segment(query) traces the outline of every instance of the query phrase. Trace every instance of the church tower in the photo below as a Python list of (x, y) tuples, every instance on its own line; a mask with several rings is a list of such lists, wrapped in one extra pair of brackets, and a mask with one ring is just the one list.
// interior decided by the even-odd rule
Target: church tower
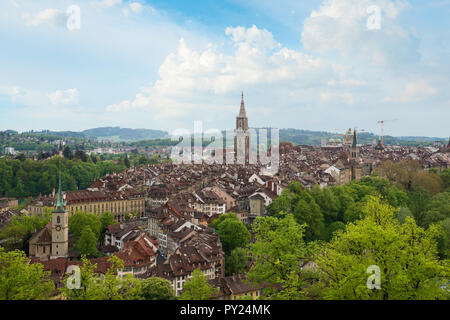
[(359, 157), (359, 149), (357, 145), (357, 132), (355, 127), (353, 135), (353, 140), (351, 148), (351, 158), (357, 160)]
[(52, 254), (51, 258), (68, 257), (68, 213), (65, 208), (66, 203), (62, 193), (61, 182), (61, 173), (59, 173), (59, 186), (57, 196), (52, 214)]
[(236, 119), (236, 130), (243, 130), (244, 132), (248, 130), (248, 119), (246, 115), (244, 100), (243, 92), (242, 91), (241, 98), (241, 102), (239, 114)]
[(245, 159), (245, 164), (249, 164), (249, 141), (250, 139), (248, 131), (248, 119), (246, 115), (245, 108), (243, 92), (242, 91), (241, 98), (241, 102), (239, 114), (236, 118), (236, 129), (235, 131), (236, 135), (234, 143), (234, 149), (236, 161), (238, 158), (238, 140), (240, 144), (244, 143), (243, 152), (245, 149), (245, 157), (241, 161)]
[(351, 180), (355, 180), (358, 179), (357, 169), (358, 169), (359, 149), (357, 145), (357, 132), (355, 127), (353, 135), (353, 140), (350, 152), (351, 156), (350, 158), (351, 176)]

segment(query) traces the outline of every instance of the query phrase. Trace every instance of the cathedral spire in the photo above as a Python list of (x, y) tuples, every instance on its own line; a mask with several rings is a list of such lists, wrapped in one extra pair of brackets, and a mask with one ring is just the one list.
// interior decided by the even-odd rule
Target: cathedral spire
[(357, 132), (355, 127), (353, 137), (353, 142), (352, 147), (356, 147), (357, 145)]
[(242, 118), (246, 118), (245, 106), (244, 101), (244, 96), (242, 91), (241, 98), (241, 103), (239, 115), (238, 117)]
[(65, 204), (62, 193), (61, 180), (61, 169), (59, 169), (59, 183), (57, 197), (54, 207), (55, 207), (55, 211), (53, 212), (64, 212), (65, 210)]

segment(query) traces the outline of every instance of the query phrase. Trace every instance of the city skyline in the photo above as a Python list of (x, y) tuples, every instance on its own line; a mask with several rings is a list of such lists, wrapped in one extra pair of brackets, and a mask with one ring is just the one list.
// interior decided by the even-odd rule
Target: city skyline
[[(450, 9), (450, 1), (430, 1), (425, 4), (419, 1), (310, 1), (300, 4), (288, 1), (275, 6), (269, 2), (248, 1), (245, 5), (236, 1), (213, 3), (205, 1), (187, 5), (182, 2), (105, 0), (101, 1), (41, 1), (37, 3), (15, 0), (1, 3), (0, 34), (6, 49), (0, 53), (0, 94), (1, 130), (11, 129), (19, 131), (37, 130), (76, 131), (99, 127), (114, 126), (172, 131), (178, 128), (191, 128), (194, 120), (202, 120), (208, 128), (231, 128), (239, 108), (239, 95), (244, 90), (248, 117), (252, 119), (252, 127), (292, 128), (319, 131), (331, 131), (335, 128), (357, 127), (376, 134), (380, 133), (379, 120), (398, 118), (397, 122), (386, 125), (386, 134), (393, 136), (416, 136), (449, 137), (446, 120), (450, 115), (449, 70), (448, 54), (450, 47), (448, 14)], [(79, 30), (68, 31), (66, 11), (71, 4), (81, 8)], [(372, 15), (367, 10), (373, 4), (381, 9), (380, 29), (368, 29), (367, 21)]]

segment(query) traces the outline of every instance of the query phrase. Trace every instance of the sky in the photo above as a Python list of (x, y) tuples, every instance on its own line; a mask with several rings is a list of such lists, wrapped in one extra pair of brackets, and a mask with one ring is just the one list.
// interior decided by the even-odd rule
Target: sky
[(229, 0), (164, 0), (1, 0), (0, 8), (0, 130), (68, 130), (79, 131), (95, 127), (112, 126), (166, 130), (170, 132), (180, 129), (194, 130), (194, 121), (203, 121), (203, 129), (225, 129), (234, 127), (243, 91), (250, 127), (270, 127), (342, 132), (351, 127), (380, 134), (379, 120), (394, 120), (385, 122), (385, 134), (397, 136), (418, 136), (449, 137), (450, 111), (450, 0), (317, 0), (313, 1)]

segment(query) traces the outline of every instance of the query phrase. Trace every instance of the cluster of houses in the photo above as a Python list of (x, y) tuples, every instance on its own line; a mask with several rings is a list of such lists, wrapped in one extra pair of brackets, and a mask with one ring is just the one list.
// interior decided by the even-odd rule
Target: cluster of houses
[[(104, 212), (111, 212), (118, 223), (108, 226), (98, 248), (105, 256), (90, 260), (97, 265), (96, 272), (105, 273), (109, 266), (108, 259), (110, 255), (115, 255), (124, 261), (124, 267), (118, 275), (131, 274), (142, 279), (155, 276), (167, 279), (171, 283), (175, 294), (180, 296), (194, 269), (202, 270), (209, 282), (220, 289), (215, 299), (235, 299), (244, 295), (259, 296), (260, 290), (245, 281), (245, 275), (225, 276), (225, 261), (220, 238), (209, 226), (214, 219), (227, 212), (234, 212), (243, 223), (251, 224), (255, 218), (266, 215), (266, 207), (272, 203), (292, 181), (299, 181), (305, 188), (320, 187), (344, 184), (370, 174), (374, 168), (383, 161), (418, 160), (425, 169), (435, 168), (439, 171), (450, 167), (450, 141), (448, 147), (362, 146), (358, 145), (355, 131), (350, 144), (342, 146), (294, 146), (289, 143), (280, 143), (279, 171), (271, 174), (263, 165), (211, 164), (175, 164), (170, 162), (134, 167), (119, 173), (109, 174), (93, 182), (87, 189), (62, 192), (60, 183), (58, 191), (46, 196), (41, 195), (29, 203), (23, 214), (42, 215), (46, 207), (54, 206), (51, 222), (33, 235), (29, 241), (29, 253), (31, 261), (43, 263), (45, 270), (49, 270), (57, 287), (61, 287), (69, 265), (79, 264), (68, 227), (68, 217), (77, 212), (100, 214)], [(241, 109), (237, 122), (238, 129), (248, 130), (242, 97)], [(0, 223), (6, 223), (8, 218), (2, 205), (5, 201), (0, 201)]]

